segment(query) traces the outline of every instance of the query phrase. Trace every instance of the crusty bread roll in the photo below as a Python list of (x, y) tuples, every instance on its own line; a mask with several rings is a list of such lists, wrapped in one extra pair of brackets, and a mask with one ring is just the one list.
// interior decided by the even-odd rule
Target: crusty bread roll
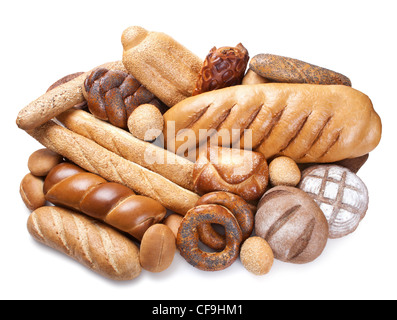
[[(288, 84), (271, 83), (267, 84), (242, 85), (213, 91), (185, 99), (167, 111), (164, 116), (165, 122), (164, 132), (168, 150), (182, 155), (188, 150), (194, 150), (202, 143), (207, 141), (207, 136), (199, 133), (199, 129), (216, 130), (210, 140), (215, 144), (225, 143), (220, 137), (232, 137), (231, 141), (234, 146), (261, 152), (267, 159), (279, 155), (288, 156), (298, 163), (313, 162), (332, 162), (348, 158), (358, 157), (372, 151), (378, 144), (381, 137), (381, 120), (374, 110), (370, 99), (364, 94), (350, 87), (336, 85)], [(252, 143), (244, 137), (250, 132), (243, 132), (246, 128), (252, 133)], [(168, 130), (170, 126), (175, 126), (175, 130)]]
[(158, 201), (168, 209), (183, 215), (196, 204), (199, 198), (197, 194), (181, 187), (160, 175), (123, 158), (108, 150), (102, 147), (93, 141), (71, 131), (51, 121), (33, 130), (26, 131), (47, 148), (62, 155), (79, 166), (88, 171), (99, 175), (109, 181), (121, 183), (134, 190), (136, 193), (150, 197)]
[(28, 219), (27, 226), (29, 232), (34, 239), (69, 256), (95, 272), (110, 279), (119, 281), (126, 280), (132, 280), (141, 274), (141, 268), (139, 260), (139, 248), (128, 238), (107, 225), (96, 220), (70, 210), (54, 206), (44, 206), (32, 212)]

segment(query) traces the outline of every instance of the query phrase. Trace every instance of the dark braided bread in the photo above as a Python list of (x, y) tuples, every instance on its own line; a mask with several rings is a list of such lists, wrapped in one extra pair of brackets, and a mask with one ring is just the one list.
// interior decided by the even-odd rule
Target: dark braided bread
[(90, 112), (99, 119), (107, 121), (116, 126), (122, 128), (127, 129), (127, 122), (128, 118), (131, 114), (139, 105), (149, 103), (158, 107), (161, 112), (165, 111), (163, 103), (149, 91), (131, 75), (122, 71), (115, 71), (104, 68), (98, 68), (90, 73), (84, 82), (83, 89), (83, 93), (87, 101), (88, 107)]

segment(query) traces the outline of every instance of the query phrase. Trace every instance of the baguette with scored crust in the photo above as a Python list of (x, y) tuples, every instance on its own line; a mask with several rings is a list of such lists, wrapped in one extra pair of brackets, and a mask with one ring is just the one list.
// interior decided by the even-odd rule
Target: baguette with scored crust
[[(199, 134), (201, 129), (213, 130), (212, 143), (222, 145), (226, 142), (220, 137), (231, 137), (226, 143), (238, 147), (261, 152), (267, 159), (283, 155), (294, 159), (297, 163), (318, 162), (332, 162), (362, 156), (375, 148), (380, 140), (382, 127), (380, 118), (373, 108), (371, 100), (364, 94), (350, 87), (336, 85), (291, 84), (270, 83), (266, 84), (242, 85), (213, 91), (185, 99), (167, 111), (164, 116), (165, 122), (164, 134), (166, 139), (167, 149), (181, 155), (185, 154), (187, 150), (193, 150), (207, 141), (207, 136)], [(247, 133), (252, 133), (252, 142), (244, 138)], [(175, 130), (168, 130), (170, 125), (175, 126)]]
[(32, 130), (26, 131), (35, 139), (49, 149), (61, 155), (88, 171), (99, 175), (109, 181), (121, 183), (132, 189), (137, 193), (149, 197), (158, 201), (166, 208), (175, 212), (184, 215), (189, 209), (193, 208), (200, 197), (196, 194), (181, 187), (160, 175), (123, 158), (92, 141), (61, 126), (52, 121), (49, 121), (41, 126)]
[(72, 131), (94, 141), (103, 147), (115, 153), (124, 158), (159, 174), (186, 189), (194, 191), (193, 184), (193, 171), (194, 163), (173, 153), (149, 143), (136, 138), (130, 133), (122, 129), (116, 127), (104, 121), (98, 119), (91, 114), (82, 110), (70, 109), (57, 116), (57, 119), (66, 127)]
[(29, 232), (34, 239), (69, 256), (95, 272), (110, 279), (119, 281), (132, 280), (141, 274), (141, 268), (139, 260), (139, 250), (135, 243), (131, 240), (106, 224), (71, 210), (55, 206), (44, 206), (32, 212), (28, 219), (27, 226)]

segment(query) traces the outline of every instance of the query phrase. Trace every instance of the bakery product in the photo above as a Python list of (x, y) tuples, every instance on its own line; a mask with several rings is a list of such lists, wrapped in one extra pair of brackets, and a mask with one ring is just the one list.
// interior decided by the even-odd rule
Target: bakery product
[[(191, 209), (185, 216), (179, 228), (177, 239), (177, 246), (182, 257), (191, 265), (201, 270), (208, 271), (220, 271), (230, 266), (238, 258), (240, 245), (242, 238), (242, 233), (237, 221), (231, 212), (223, 206), (210, 204), (197, 206)], [(204, 252), (199, 246), (199, 237), (197, 231), (197, 227), (204, 223), (214, 223), (222, 225), (225, 229), (226, 245), (221, 252)]]
[(329, 237), (333, 239), (342, 237), (354, 232), (363, 218), (364, 218), (368, 208), (369, 199), (367, 187), (359, 177), (348, 169), (337, 165), (316, 165), (305, 169), (302, 173), (302, 177), (299, 188), (311, 196), (323, 212), (329, 224)]
[(33, 137), (42, 144), (53, 151), (62, 155), (84, 169), (92, 173), (97, 174), (110, 182), (117, 182), (127, 186), (137, 193), (151, 198), (158, 201), (166, 208), (182, 215), (192, 208), (199, 199), (198, 195), (177, 185), (158, 174), (142, 167), (133, 162), (129, 161), (102, 147), (96, 143), (61, 126), (51, 121), (35, 129), (27, 132)]
[(107, 181), (96, 174), (90, 173), (71, 163), (61, 163), (52, 169), (45, 179), (43, 188), (46, 200), (56, 205), (64, 206), (86, 214), (90, 216), (103, 221), (116, 228), (133, 236), (138, 240), (141, 240), (144, 233), (150, 226), (159, 222), (166, 216), (166, 209), (157, 201), (148, 197), (137, 195), (129, 188), (121, 184)]
[(351, 86), (351, 82), (349, 78), (341, 74), (322, 67), (316, 66), (297, 59), (271, 54), (258, 54), (251, 59), (249, 68), (261, 76), (272, 81), (291, 83), (305, 83), (314, 84), (331, 85), (333, 84)]
[(127, 129), (127, 121), (132, 112), (139, 106), (143, 104), (149, 103), (156, 106), (160, 110), (166, 110), (162, 102), (143, 86), (131, 75), (126, 72), (118, 70), (110, 70), (106, 68), (99, 68), (92, 71), (87, 77), (84, 82), (83, 89), (83, 94), (87, 101), (88, 108), (92, 114), (102, 120), (108, 121), (115, 126), (122, 128)]
[(44, 206), (32, 212), (29, 217), (27, 224), (28, 231), (34, 239), (69, 256), (93, 271), (107, 278), (118, 281), (132, 280), (139, 276), (141, 272), (141, 267), (139, 261), (139, 249), (130, 239), (103, 223), (68, 209), (55, 206)]
[(247, 201), (254, 201), (259, 199), (265, 191), (268, 184), (269, 174), (267, 162), (264, 156), (260, 153), (246, 150), (226, 148), (215, 146), (208, 146), (208, 148), (201, 152), (194, 166), (193, 177), (194, 189), (198, 194), (202, 195), (209, 192), (218, 191), (227, 191), (238, 195)]
[[(364, 94), (347, 86), (333, 85), (324, 86), (307, 84), (292, 84), (271, 83), (267, 84), (243, 85), (226, 88), (205, 93), (186, 99), (164, 113), (165, 124), (164, 133), (168, 150), (184, 156), (186, 151), (195, 150), (209, 139), (211, 144), (223, 145), (227, 144), (260, 152), (268, 159), (280, 155), (288, 156), (298, 163), (311, 162), (331, 162), (363, 155), (374, 149), (379, 143), (381, 136), (381, 120), (373, 108), (371, 100)], [(208, 135), (203, 135), (200, 131), (207, 130)]]
[[(18, 127), (24, 130), (31, 130), (45, 123), (64, 111), (69, 109), (85, 101), (82, 90), (82, 85), (84, 81), (89, 73), (83, 73), (75, 78), (47, 92), (26, 106), (26, 107), (19, 111), (16, 121)], [(112, 70), (117, 70), (126, 71), (121, 61), (117, 61), (104, 64), (99, 67), (105, 67)]]
[(194, 163), (186, 159), (155, 145), (136, 138), (126, 131), (98, 119), (87, 112), (79, 110), (68, 110), (57, 116), (57, 120), (70, 130), (91, 140), (110, 151), (124, 158), (159, 174), (186, 189), (193, 190), (193, 171)]
[(248, 63), (249, 57), (248, 50), (240, 43), (234, 47), (221, 47), (219, 48), (213, 47), (207, 55), (204, 61), (197, 80), (195, 88), (192, 95), (196, 95), (205, 92), (227, 87), (241, 84)]
[(167, 269), (172, 264), (175, 254), (176, 248), (175, 237), (171, 229), (167, 226), (163, 224), (156, 224), (148, 228), (148, 229), (143, 236), (140, 247), (140, 262), (143, 269), (152, 272), (161, 272)]
[(121, 40), (123, 47), (123, 63), (128, 72), (134, 76), (138, 81), (154, 94), (169, 107), (173, 106), (178, 102), (192, 95), (198, 75), (202, 65), (202, 60), (197, 56), (170, 36), (160, 32), (150, 31), (138, 26), (132, 26), (123, 31)]
[(316, 259), (323, 251), (327, 243), (328, 237), (328, 223), (322, 211), (310, 196), (298, 188), (286, 186), (277, 186), (266, 192), (258, 204), (258, 208), (255, 219), (255, 234), (261, 237), (267, 241), (272, 249), (276, 259), (286, 262), (301, 264), (310, 262)]

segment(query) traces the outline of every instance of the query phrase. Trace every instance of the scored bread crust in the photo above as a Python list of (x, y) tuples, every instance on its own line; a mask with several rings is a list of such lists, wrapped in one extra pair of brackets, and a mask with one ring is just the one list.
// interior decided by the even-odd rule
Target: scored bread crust
[[(331, 162), (363, 155), (371, 151), (378, 145), (381, 135), (381, 120), (373, 108), (371, 100), (364, 93), (346, 86), (332, 85), (292, 84), (269, 83), (267, 84), (241, 85), (208, 92), (186, 99), (164, 113), (165, 124), (164, 133), (168, 150), (181, 154), (198, 147), (207, 140), (207, 136), (200, 135), (199, 129), (215, 130), (216, 132), (211, 138), (214, 144), (222, 145), (222, 133), (227, 132), (232, 137), (232, 146), (261, 152), (268, 159), (275, 156), (287, 156), (299, 163), (314, 162)], [(246, 143), (244, 129), (252, 130), (252, 144)], [(193, 130), (196, 139), (186, 139), (187, 135), (185, 129)], [(174, 131), (167, 128), (171, 125), (175, 125), (175, 135), (169, 135)], [(237, 135), (233, 130), (237, 130)]]
[(199, 198), (197, 194), (181, 187), (160, 175), (123, 158), (92, 141), (61, 126), (51, 120), (43, 125), (27, 132), (39, 142), (49, 149), (61, 155), (88, 171), (99, 175), (109, 181), (121, 183), (132, 189), (137, 193), (141, 195), (147, 196), (160, 202), (164, 207), (175, 212), (183, 215), (196, 204)]

